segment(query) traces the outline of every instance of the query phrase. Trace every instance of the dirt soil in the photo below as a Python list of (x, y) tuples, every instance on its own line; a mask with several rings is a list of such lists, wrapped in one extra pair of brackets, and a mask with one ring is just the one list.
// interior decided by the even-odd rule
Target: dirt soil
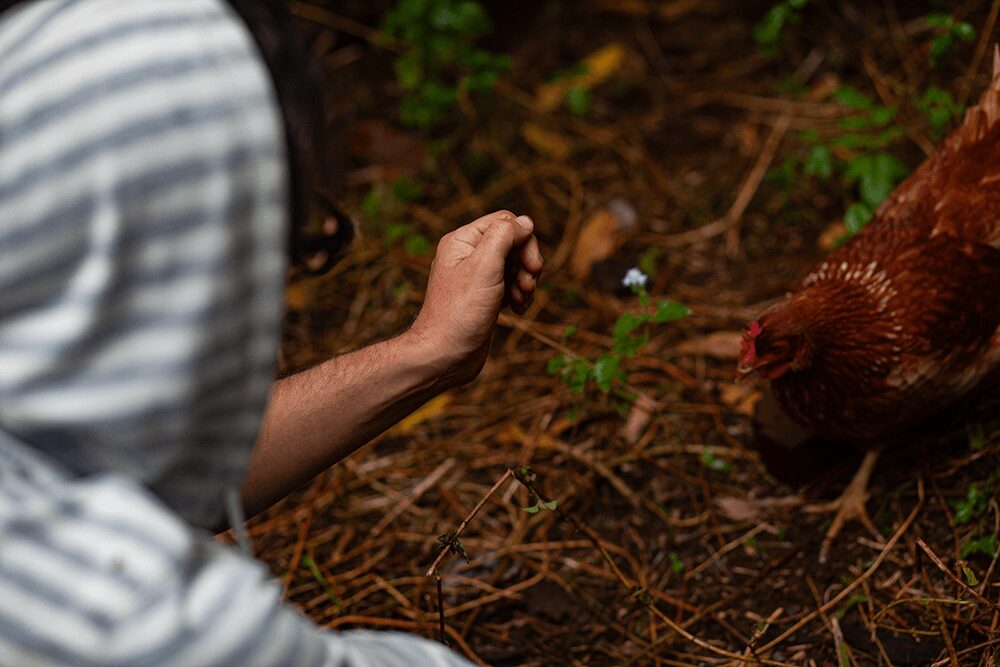
[[(811, 2), (776, 54), (760, 54), (751, 31), (772, 3), (709, 1), (486, 2), (497, 25), (486, 45), (513, 57), (513, 65), (489, 100), (465, 103), (435, 133), (421, 134), (400, 126), (392, 49), (372, 42), (385, 2), (292, 3), (330, 75), (332, 190), (362, 232), (347, 258), (324, 277), (291, 275), (282, 366), (287, 372), (403, 331), (419, 309), (431, 255), (385, 237), (387, 219), (431, 241), (488, 210), (505, 208), (534, 217), (548, 262), (539, 297), (525, 317), (503, 316), (486, 370), (476, 382), (447, 394), (250, 524), (256, 550), (286, 587), (287, 600), (326, 628), (400, 629), (445, 641), (477, 663), (491, 665), (994, 665), (1000, 650), (996, 556), (961, 552), (968, 542), (998, 535), (1000, 508), (989, 494), (969, 520), (955, 519), (958, 506), (1000, 470), (1000, 397), (988, 395), (959, 407), (888, 451), (875, 469), (867, 507), (880, 536), (851, 523), (821, 565), (817, 553), (831, 515), (804, 512), (804, 504), (837, 497), (861, 458), (849, 444), (814, 441), (789, 449), (755, 436), (753, 416), (764, 386), (733, 382), (739, 330), (816, 262), (851, 196), (844, 184), (772, 177), (787, 156), (803, 153), (803, 131), (835, 132), (844, 111), (828, 94), (843, 82), (889, 101), (934, 83), (956, 95), (977, 94), (989, 79), (987, 47), (998, 2)], [(649, 343), (626, 364), (628, 389), (646, 396), (633, 404), (592, 390), (579, 397), (545, 368), (562, 351), (593, 357), (608, 350), (616, 317), (641, 306), (619, 283), (626, 270), (642, 262), (651, 269), (648, 292), (689, 306), (691, 317), (651, 328)], [(537, 88), (608, 45), (621, 57), (606, 79), (594, 84), (587, 116), (540, 108)], [(930, 31), (920, 17), (943, 6), (977, 28), (977, 40), (959, 45), (937, 71), (926, 64)], [(891, 149), (910, 168), (920, 163), (926, 126), (914, 114), (897, 119), (908, 131)], [(420, 197), (387, 203), (373, 220), (370, 193), (402, 176), (422, 184)], [(427, 575), (443, 542), (486, 499), (459, 536), (469, 559), (446, 553), (436, 577)], [(507, 472), (513, 470), (556, 510), (525, 511), (539, 500)]]

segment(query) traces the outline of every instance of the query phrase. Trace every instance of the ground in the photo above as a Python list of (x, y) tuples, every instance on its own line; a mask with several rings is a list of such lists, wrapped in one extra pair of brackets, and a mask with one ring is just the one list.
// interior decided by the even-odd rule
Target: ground
[[(938, 70), (926, 64), (932, 32), (920, 18), (944, 3), (809, 3), (775, 54), (762, 53), (751, 32), (772, 3), (590, 1), (487, 3), (496, 24), (487, 46), (512, 56), (513, 64), (488, 99), (467, 101), (430, 133), (406, 129), (397, 122), (399, 95), (392, 69), (394, 46), (375, 43), (381, 3), (293, 4), (330, 74), (332, 191), (363, 232), (345, 260), (324, 277), (291, 274), (282, 367), (287, 372), (403, 330), (418, 310), (430, 259), (421, 246), (486, 211), (505, 208), (533, 216), (549, 259), (539, 298), (524, 318), (503, 317), (483, 377), (430, 405), (251, 524), (256, 550), (286, 587), (288, 601), (329, 628), (401, 629), (437, 639), (443, 625), (446, 642), (476, 662), (492, 665), (991, 665), (1000, 647), (996, 543), (1000, 510), (993, 495), (1000, 482), (1000, 432), (994, 394), (961, 405), (886, 453), (875, 472), (867, 508), (883, 538), (850, 524), (822, 566), (816, 556), (829, 516), (803, 513), (801, 503), (837, 497), (861, 456), (847, 444), (774, 450), (756, 436), (751, 415), (763, 386), (733, 382), (737, 331), (829, 249), (830, 230), (850, 200), (848, 185), (780, 174), (785, 157), (803, 152), (803, 131), (835, 132), (844, 111), (828, 94), (844, 82), (888, 102), (902, 90), (922, 90), (931, 80), (956, 95), (977, 94), (989, 79), (986, 51), (999, 3), (949, 3), (946, 10), (976, 27), (976, 40), (959, 43)], [(650, 341), (623, 363), (627, 382), (609, 398), (591, 384), (581, 398), (545, 369), (563, 352), (592, 358), (609, 350), (618, 316), (642, 311), (639, 298), (619, 286), (628, 267), (649, 268), (648, 294), (686, 304), (690, 317), (649, 327)], [(588, 107), (580, 118), (563, 106), (543, 110), (537, 88), (599, 50), (614, 66), (602, 81), (588, 82)], [(896, 119), (906, 133), (890, 149), (910, 169), (919, 163), (931, 132), (913, 114)], [(486, 499), (459, 536), (469, 561), (449, 552), (440, 563), (440, 589), (429, 572), (443, 542)], [(401, 176), (421, 185), (420, 193), (392, 194)]]

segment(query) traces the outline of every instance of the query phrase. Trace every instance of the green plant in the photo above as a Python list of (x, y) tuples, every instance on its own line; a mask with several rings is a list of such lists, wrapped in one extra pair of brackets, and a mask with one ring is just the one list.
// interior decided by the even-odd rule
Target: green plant
[(401, 120), (406, 124), (426, 130), (432, 128), (459, 102), (460, 96), (470, 94), (483, 95), (492, 90), (502, 72), (510, 67), (510, 58), (477, 48), (475, 44), (493, 28), (481, 4), (474, 0), (399, 0), (384, 19), (383, 30), (387, 35), (400, 39), (405, 45), (405, 50), (395, 61), (396, 80), (406, 93), (401, 108)]
[(777, 49), (784, 39), (784, 31), (787, 26), (801, 21), (801, 11), (809, 0), (782, 0), (771, 7), (760, 22), (753, 28), (753, 36), (762, 52), (769, 53)]
[(984, 514), (989, 505), (990, 501), (1000, 489), (1000, 466), (998, 466), (985, 481), (978, 483), (971, 483), (967, 489), (965, 497), (950, 502), (955, 511), (954, 517), (956, 524), (964, 524), (968, 523)]
[(668, 555), (670, 562), (672, 571), (676, 574), (680, 574), (684, 571), (685, 567), (684, 563), (676, 552), (671, 551)]
[(915, 101), (917, 108), (924, 112), (935, 140), (943, 135), (944, 131), (953, 118), (959, 117), (965, 107), (956, 102), (949, 92), (935, 86), (931, 85), (924, 92), (922, 96)]
[[(635, 356), (643, 346), (649, 342), (649, 329), (651, 324), (660, 324), (685, 318), (692, 312), (680, 303), (670, 300), (659, 300), (654, 307), (645, 288), (646, 276), (638, 269), (630, 269), (623, 282), (639, 297), (640, 310), (634, 312), (628, 311), (619, 316), (614, 326), (610, 350), (592, 358), (581, 355), (565, 353), (554, 356), (547, 365), (547, 372), (551, 375), (558, 376), (572, 393), (583, 395), (591, 385), (604, 395), (613, 394), (628, 401), (632, 398), (622, 389), (627, 377), (623, 368), (624, 360)], [(576, 331), (575, 327), (568, 327), (563, 333), (563, 342), (567, 341)]]
[(389, 247), (400, 243), (409, 255), (427, 255), (432, 251), (432, 245), (425, 236), (412, 230), (411, 226), (402, 221), (408, 204), (418, 200), (423, 196), (423, 190), (419, 183), (405, 177), (400, 177), (388, 184), (380, 181), (374, 183), (362, 202), (361, 207), (366, 218), (381, 236), (384, 244)]
[(732, 469), (729, 464), (717, 456), (707, 446), (702, 449), (701, 460), (703, 464), (706, 468), (719, 472), (726, 473), (730, 473)]
[(998, 549), (997, 536), (993, 534), (989, 534), (968, 540), (962, 545), (960, 553), (962, 559), (977, 555), (982, 555), (991, 558), (997, 554)]
[(935, 27), (936, 36), (930, 42), (929, 57), (933, 67), (938, 67), (955, 44), (960, 41), (968, 42), (975, 39), (975, 30), (972, 25), (966, 22), (957, 20), (948, 13), (934, 13), (926, 16), (924, 20), (931, 26)]
[(850, 112), (837, 122), (841, 133), (826, 142), (817, 131), (803, 132), (802, 139), (811, 146), (801, 162), (793, 156), (786, 159), (771, 176), (772, 180), (789, 188), (799, 167), (804, 174), (825, 182), (838, 176), (859, 198), (847, 206), (844, 214), (845, 236), (838, 240), (838, 244), (857, 233), (872, 217), (879, 205), (910, 171), (886, 148), (904, 133), (895, 122), (896, 108), (879, 104), (853, 86), (843, 86), (834, 93), (833, 99)]

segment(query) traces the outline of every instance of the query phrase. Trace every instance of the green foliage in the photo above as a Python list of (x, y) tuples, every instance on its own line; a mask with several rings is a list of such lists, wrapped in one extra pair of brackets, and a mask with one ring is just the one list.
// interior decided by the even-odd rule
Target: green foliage
[(570, 113), (579, 118), (583, 118), (587, 116), (592, 105), (592, 97), (591, 93), (588, 89), (581, 86), (573, 86), (567, 92), (565, 98), (565, 103)]
[(984, 514), (989, 505), (990, 500), (1000, 491), (1000, 466), (998, 466), (985, 481), (978, 483), (971, 483), (967, 489), (965, 497), (951, 502), (951, 504), (955, 511), (955, 521), (958, 525), (969, 523)]
[(753, 36), (761, 51), (765, 53), (772, 53), (785, 40), (785, 29), (788, 25), (795, 24), (801, 21), (801, 11), (806, 4), (808, 0), (782, 0), (771, 7), (760, 22), (753, 28)]
[(431, 244), (425, 236), (413, 230), (411, 226), (402, 221), (408, 204), (423, 197), (423, 189), (420, 184), (406, 177), (401, 177), (389, 183), (376, 182), (361, 203), (362, 211), (369, 222), (381, 236), (384, 244), (388, 247), (401, 244), (407, 253), (415, 256), (429, 254), (433, 249)]
[(932, 134), (936, 140), (940, 138), (953, 118), (957, 118), (965, 108), (954, 100), (949, 92), (935, 86), (930, 85), (915, 103), (918, 108), (923, 111), (931, 128)]
[(680, 574), (685, 570), (685, 565), (676, 552), (671, 551), (668, 555), (670, 560), (671, 566), (672, 571), (676, 574)]
[[(998, 549), (997, 536), (993, 534), (988, 534), (975, 539), (971, 539), (962, 545), (960, 553), (963, 559), (978, 555), (985, 556), (992, 559), (997, 553)], [(972, 583), (968, 585), (976, 585)]]
[(396, 80), (406, 93), (401, 108), (401, 119), (405, 124), (427, 130), (435, 126), (458, 102), (460, 95), (469, 94), (484, 95), (492, 90), (502, 72), (509, 68), (511, 58), (476, 48), (476, 42), (491, 31), (492, 25), (482, 5), (474, 0), (398, 0), (383, 22), (384, 33), (405, 43), (406, 49), (395, 61)]
[(536, 514), (543, 510), (550, 511), (554, 511), (557, 509), (558, 503), (555, 499), (547, 502), (538, 501), (534, 506), (520, 508), (525, 512), (531, 514)]
[(930, 61), (933, 67), (937, 68), (956, 43), (960, 41), (968, 42), (975, 39), (975, 30), (972, 25), (966, 22), (957, 20), (948, 13), (933, 13), (925, 17), (926, 23), (935, 28), (935, 35), (930, 44), (929, 55)]
[(342, 603), (340, 599), (336, 594), (332, 586), (323, 574), (313, 559), (307, 554), (303, 554), (301, 558), (301, 564), (306, 567), (323, 589), (327, 597), (334, 606), (339, 614), (342, 610)]
[(704, 466), (711, 470), (724, 473), (728, 473), (732, 471), (732, 467), (726, 462), (717, 456), (707, 446), (702, 450), (701, 459)]
[(847, 206), (844, 216), (846, 234), (838, 243), (854, 235), (868, 223), (879, 205), (908, 173), (908, 169), (892, 154), (885, 149), (904, 132), (895, 122), (896, 108), (879, 104), (853, 86), (843, 86), (834, 93), (833, 99), (851, 112), (837, 123), (842, 132), (825, 143), (817, 131), (802, 132), (802, 139), (810, 146), (802, 161), (791, 155), (770, 175), (772, 181), (784, 186), (787, 191), (795, 181), (797, 170), (824, 183), (837, 177), (851, 188), (858, 199)]
[[(634, 357), (650, 340), (650, 325), (669, 323), (687, 317), (691, 312), (686, 306), (671, 300), (660, 300), (653, 307), (650, 296), (642, 286), (636, 285), (631, 288), (638, 295), (641, 309), (636, 311), (626, 311), (619, 316), (613, 328), (611, 349), (592, 358), (574, 354), (559, 354), (549, 360), (546, 369), (548, 374), (559, 377), (565, 386), (574, 394), (584, 395), (589, 387), (594, 386), (603, 395), (615, 394), (620, 397), (628, 396), (621, 390), (628, 377), (623, 367), (625, 360)], [(568, 326), (561, 337), (564, 343), (576, 332), (576, 327)]]

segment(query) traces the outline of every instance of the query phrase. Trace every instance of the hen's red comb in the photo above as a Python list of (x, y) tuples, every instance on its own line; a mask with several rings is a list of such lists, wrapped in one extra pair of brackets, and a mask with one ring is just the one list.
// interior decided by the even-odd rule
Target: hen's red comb
[(741, 348), (741, 365), (748, 366), (753, 362), (756, 355), (754, 341), (763, 329), (758, 321), (751, 321), (748, 325), (747, 329), (743, 334)]

